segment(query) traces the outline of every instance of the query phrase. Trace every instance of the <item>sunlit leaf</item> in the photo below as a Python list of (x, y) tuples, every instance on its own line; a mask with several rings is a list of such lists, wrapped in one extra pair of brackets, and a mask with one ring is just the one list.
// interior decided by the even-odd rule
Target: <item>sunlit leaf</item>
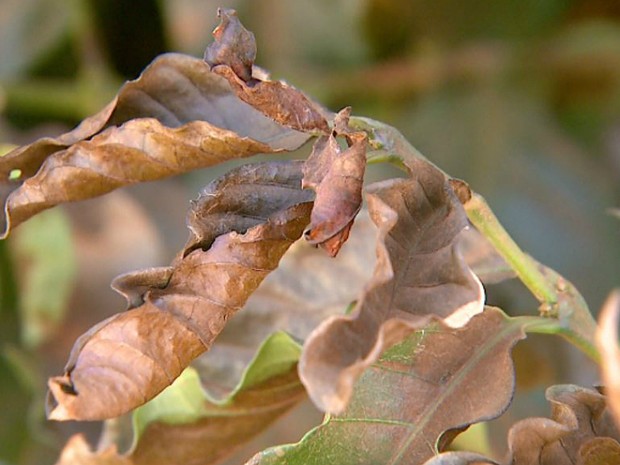
[[(209, 348), (232, 314), (239, 310), (264, 278), (277, 266), (282, 255), (301, 234), (309, 219), (310, 193), (301, 189), (301, 164), (296, 162), (271, 163), (240, 167), (210, 184), (194, 204), (189, 216), (191, 234), (187, 245), (170, 267), (159, 273), (147, 270), (143, 273), (132, 273), (118, 281), (116, 286), (129, 298), (130, 310), (115, 315), (93, 327), (76, 342), (63, 375), (49, 380), (50, 396), (49, 400), (50, 418), (59, 420), (113, 418), (148, 401), (170, 384), (194, 358)], [(251, 208), (252, 215), (248, 217), (240, 206)], [(213, 221), (223, 216), (225, 221)]]

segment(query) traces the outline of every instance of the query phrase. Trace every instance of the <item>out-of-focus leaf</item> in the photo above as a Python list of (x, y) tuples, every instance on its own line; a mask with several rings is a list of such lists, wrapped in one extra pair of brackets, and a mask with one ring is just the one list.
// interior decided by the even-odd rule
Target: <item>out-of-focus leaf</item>
[(517, 276), (514, 271), (496, 251), (488, 240), (478, 231), (472, 225), (461, 233), (459, 239), (459, 246), (464, 259), (481, 281), (485, 284), (494, 284)]
[[(153, 61), (137, 80), (129, 82), (121, 88), (115, 100), (99, 113), (83, 121), (76, 129), (57, 138), (42, 138), (29, 145), (18, 148), (0, 159), (0, 188), (5, 214), (0, 223), (1, 237), (6, 236), (10, 229), (42, 210), (63, 202), (78, 200), (100, 195), (124, 185), (161, 178), (222, 162), (231, 159), (298, 148), (308, 139), (308, 135), (283, 127), (236, 97), (225, 79), (212, 72), (203, 60), (179, 54), (165, 54)], [(20, 180), (8, 181), (13, 170), (21, 170)]]
[(0, 80), (7, 80), (14, 79), (43, 54), (48, 49), (56, 44), (66, 32), (70, 22), (72, 10), (61, 0), (3, 0), (0, 6), (0, 57)]
[(56, 465), (132, 465), (132, 461), (129, 458), (119, 455), (115, 446), (111, 446), (102, 451), (93, 452), (83, 434), (77, 434), (70, 438), (67, 444), (66, 444)]
[(425, 462), (424, 465), (487, 465), (485, 464), (494, 465), (499, 465), (498, 463), (488, 458), (478, 454), (469, 452), (445, 452)]
[[(576, 463), (584, 463), (579, 460), (579, 455), (595, 457), (593, 448), (600, 446), (598, 442), (591, 444), (592, 440), (605, 437), (617, 441), (620, 437), (606, 404), (605, 397), (595, 391), (572, 385), (557, 385), (547, 389), (546, 396), (552, 407), (552, 419), (540, 418), (529, 418), (516, 423), (509, 432), (510, 465), (572, 465)], [(619, 449), (615, 446), (611, 448), (607, 446), (601, 456), (608, 457)]]
[(590, 440), (579, 449), (580, 465), (615, 465), (620, 463), (620, 445), (615, 439), (604, 437), (601, 437)]
[[(341, 465), (368, 463), (413, 464), (423, 463), (447, 445), (457, 431), (473, 423), (498, 416), (504, 411), (513, 396), (514, 374), (510, 353), (514, 344), (525, 336), (521, 325), (518, 321), (507, 318), (499, 309), (487, 308), (482, 314), (476, 315), (464, 328), (454, 329), (438, 323), (419, 329), (383, 354), (381, 358), (364, 372), (355, 386), (353, 395), (347, 408), (341, 415), (328, 417), (324, 423), (310, 432), (297, 444), (275, 447), (257, 454), (249, 463), (255, 465), (337, 463)], [(390, 330), (402, 333), (406, 323), (400, 321), (400, 329), (395, 322)]]
[(213, 72), (222, 76), (227, 80), (234, 91), (239, 98), (272, 119), (283, 125), (299, 131), (326, 133), (329, 129), (328, 124), (318, 107), (314, 104), (300, 91), (282, 82), (258, 79), (259, 71), (253, 72), (253, 64), (256, 54), (255, 36), (244, 28), (234, 10), (225, 10), (219, 9), (217, 14), (221, 19), (221, 23), (214, 31), (215, 42), (208, 46), (205, 52), (205, 60), (211, 68)]
[[(143, 280), (140, 273), (132, 273), (125, 281), (121, 278), (117, 285), (128, 298), (131, 308), (96, 325), (76, 341), (63, 376), (49, 379), (49, 417), (56, 420), (79, 419), (89, 420), (115, 417), (145, 403), (171, 383), (196, 356), (208, 349), (231, 315), (240, 308), (268, 273), (276, 268), (282, 255), (300, 235), (308, 220), (311, 205), (309, 192), (301, 190), (301, 164), (297, 162), (244, 165), (208, 186), (193, 206), (189, 219), (191, 234), (187, 246), (165, 273), (159, 274), (147, 269)], [(208, 230), (218, 216), (236, 218), (240, 221), (223, 221), (224, 230)], [(252, 201), (258, 204), (249, 219), (239, 205), (252, 205)], [(132, 290), (131, 282), (141, 282), (137, 290)], [(201, 224), (206, 225), (205, 231), (200, 229)]]
[(306, 342), (300, 364), (300, 376), (312, 399), (322, 410), (333, 413), (341, 412), (346, 407), (355, 381), (363, 371), (375, 361), (384, 349), (398, 341), (392, 326), (413, 328), (424, 326), (432, 319), (440, 319), (450, 326), (459, 327), (483, 309), (484, 293), (480, 282), (464, 262), (457, 249), (457, 236), (467, 224), (465, 213), (444, 175), (425, 161), (415, 159), (410, 162), (411, 179), (394, 179), (369, 186), (367, 199), (370, 216), (379, 229), (376, 253), (378, 258), (373, 277), (360, 298), (352, 315), (332, 317), (321, 324), (310, 336)]
[(48, 211), (36, 218), (19, 232), (11, 243), (15, 261), (19, 271), (20, 305), (22, 320), (22, 341), (27, 346), (33, 348), (46, 341), (49, 336), (55, 332), (65, 313), (72, 288), (76, 269), (74, 252), (69, 224), (64, 212), (59, 211)]
[(616, 421), (616, 425), (620, 428), (620, 350), (618, 336), (618, 325), (620, 317), (620, 291), (615, 290), (608, 298), (601, 311), (599, 318), (599, 325), (596, 338), (599, 351), (601, 355), (602, 373), (606, 393), (609, 405)]
[[(366, 153), (367, 137), (365, 133), (352, 131), (349, 126), (350, 107), (343, 109), (337, 116), (334, 129), (330, 135), (318, 138), (314, 145), (312, 153), (304, 165), (304, 177), (301, 186), (315, 189), (316, 197), (311, 216), (311, 227), (306, 236), (310, 243), (319, 245), (332, 257), (336, 255), (348, 237), (354, 220), (361, 207), (363, 181), (366, 164)], [(336, 136), (345, 136), (349, 147), (345, 150), (340, 149)]]

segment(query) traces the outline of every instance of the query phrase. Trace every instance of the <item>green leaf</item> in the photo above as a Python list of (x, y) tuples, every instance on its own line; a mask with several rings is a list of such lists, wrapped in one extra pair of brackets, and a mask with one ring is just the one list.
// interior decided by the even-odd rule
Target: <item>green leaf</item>
[(22, 228), (11, 243), (16, 265), (19, 271), (18, 276), (20, 295), (20, 309), (22, 317), (22, 340), (26, 347), (34, 348), (41, 344), (56, 331), (66, 312), (74, 281), (76, 270), (76, 261), (68, 218), (62, 210), (45, 211)]
[(518, 320), (506, 317), (499, 309), (487, 308), (482, 314), (475, 316), (464, 328), (452, 329), (440, 324), (433, 324), (411, 334), (408, 338), (385, 353), (379, 361), (366, 370), (355, 386), (350, 404), (342, 415), (328, 417), (324, 423), (311, 431), (297, 444), (278, 446), (259, 453), (250, 461), (251, 465), (315, 464), (336, 463), (340, 465), (369, 463), (394, 464), (422, 463), (447, 445), (456, 432), (471, 424), (496, 417), (506, 409), (512, 397), (514, 385), (514, 373), (510, 352), (515, 343), (524, 337), (523, 326)]

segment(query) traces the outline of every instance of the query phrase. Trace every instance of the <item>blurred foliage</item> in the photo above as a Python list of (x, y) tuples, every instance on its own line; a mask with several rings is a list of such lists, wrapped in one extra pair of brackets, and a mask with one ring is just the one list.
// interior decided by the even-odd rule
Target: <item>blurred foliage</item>
[[(0, 4), (0, 144), (27, 142), (42, 133), (59, 133), (100, 109), (114, 94), (124, 79), (132, 78), (160, 52), (179, 51), (201, 56), (216, 21), (214, 12), (218, 6), (235, 7), (260, 44), (257, 63), (308, 92), (333, 110), (351, 104), (354, 114), (370, 116), (399, 128), (417, 148), (451, 175), (464, 178), (486, 198), (521, 247), (572, 280), (594, 310), (599, 307), (610, 288), (618, 284), (620, 273), (619, 222), (608, 211), (620, 204), (620, 3), (616, 0), (300, 0), (293, 2), (260, 0), (3, 0)], [(2, 316), (0, 358), (0, 396), (3, 414), (0, 423), (0, 461), (13, 464), (52, 463), (58, 454), (50, 448), (49, 431), (43, 435), (33, 420), (23, 413), (44, 386), (23, 387), (24, 377), (15, 371), (16, 354), (27, 359), (45, 375), (55, 370), (65, 353), (60, 336), (36, 350), (21, 336), (33, 332), (17, 291), (28, 279), (19, 257), (7, 242), (0, 242), (0, 311)], [(204, 171), (162, 184), (166, 199), (142, 186), (131, 191), (156, 218), (162, 208), (179, 213), (178, 201), (196, 196), (190, 189), (205, 183)], [(533, 304), (519, 286), (503, 285), (489, 288), (489, 302), (515, 312), (531, 312)], [(546, 384), (565, 381), (591, 383), (591, 374), (577, 363), (581, 360), (572, 354), (564, 366), (555, 366), (554, 380), (541, 376)], [(536, 395), (516, 402), (513, 411), (544, 400), (540, 385)], [(101, 318), (97, 314), (73, 316), (82, 330)], [(59, 435), (55, 448), (60, 448), (71, 427), (46, 426)], [(159, 230), (178, 239), (181, 235), (159, 220)], [(73, 233), (59, 227), (60, 245)], [(43, 418), (40, 404), (35, 404), (32, 418)], [(78, 305), (73, 301), (68, 308), (53, 311), (60, 315)], [(91, 276), (94, 270), (79, 268), (76, 273)], [(48, 249), (32, 250), (32, 261)], [(64, 332), (80, 334), (80, 329), (66, 326)], [(525, 374), (529, 390), (537, 383)], [(547, 354), (542, 365), (551, 363)]]

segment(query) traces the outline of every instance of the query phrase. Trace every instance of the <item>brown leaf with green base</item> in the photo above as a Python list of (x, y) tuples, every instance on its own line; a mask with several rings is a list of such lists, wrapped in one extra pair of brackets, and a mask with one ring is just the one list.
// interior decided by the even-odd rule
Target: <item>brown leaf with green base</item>
[[(194, 358), (208, 349), (231, 315), (241, 308), (263, 279), (278, 266), (279, 260), (291, 244), (298, 239), (309, 220), (311, 193), (301, 189), (301, 164), (297, 162), (272, 162), (240, 167), (210, 185), (193, 207), (190, 218), (202, 218), (198, 221), (190, 220), (192, 233), (188, 245), (169, 268), (160, 273), (148, 269), (142, 280), (139, 273), (132, 273), (126, 283), (121, 279), (117, 282), (134, 308), (115, 315), (93, 327), (76, 341), (63, 375), (49, 380), (49, 418), (59, 420), (77, 419), (92, 420), (116, 417), (146, 402), (171, 383)], [(243, 219), (238, 223), (234, 221), (227, 223), (227, 230), (202, 234), (201, 224), (210, 225), (212, 210), (218, 215), (228, 211), (231, 217)], [(244, 215), (235, 208), (241, 203), (240, 191), (246, 199), (262, 199), (263, 209), (255, 212), (251, 225), (244, 221)]]
[(300, 376), (312, 399), (319, 408), (330, 413), (342, 412), (348, 403), (354, 383), (364, 370), (377, 360), (382, 351), (399, 340), (392, 326), (402, 328), (404, 320), (411, 329), (424, 326), (434, 319), (441, 320), (454, 327), (462, 326), (473, 316), (483, 310), (484, 293), (480, 282), (460, 256), (457, 245), (457, 237), (468, 222), (461, 205), (441, 172), (422, 160), (412, 160), (411, 178), (390, 180), (367, 187), (367, 199), (370, 216), (379, 229), (377, 245), (377, 262), (373, 277), (360, 297), (352, 315), (333, 317), (323, 322), (310, 336), (306, 342), (300, 364)]
[[(224, 78), (211, 71), (203, 60), (179, 54), (165, 54), (155, 59), (137, 80), (126, 83), (120, 90), (115, 100), (99, 113), (85, 120), (74, 130), (55, 138), (42, 138), (29, 145), (17, 148), (0, 159), (0, 195), (5, 211), (0, 220), (0, 237), (5, 237), (11, 229), (40, 211), (58, 204), (98, 196), (125, 185), (159, 179), (237, 158), (296, 149), (308, 139), (309, 135), (282, 126), (238, 98)], [(11, 179), (11, 174), (19, 169), (22, 173), (18, 180)]]
[[(392, 320), (389, 330), (392, 336), (401, 337), (401, 342), (389, 349), (361, 375), (355, 386), (348, 406), (341, 414), (327, 417), (324, 423), (305, 435), (299, 443), (271, 448), (256, 455), (248, 464), (255, 465), (316, 465), (335, 462), (340, 465), (383, 464), (421, 464), (445, 448), (455, 433), (473, 423), (497, 417), (506, 409), (512, 397), (514, 388), (514, 369), (510, 353), (515, 343), (525, 337), (522, 324), (516, 320), (509, 318), (498, 309), (489, 307), (481, 314), (475, 316), (463, 328), (453, 329), (439, 322), (414, 330), (406, 320)], [(408, 337), (403, 340), (402, 335), (408, 332)]]

